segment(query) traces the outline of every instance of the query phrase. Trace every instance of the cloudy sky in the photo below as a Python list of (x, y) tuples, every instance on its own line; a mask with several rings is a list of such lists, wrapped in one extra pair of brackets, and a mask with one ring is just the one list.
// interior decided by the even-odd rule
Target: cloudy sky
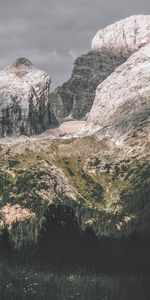
[(81, 54), (85, 53), (90, 50), (91, 39), (99, 29), (115, 21), (134, 14), (150, 14), (150, 0), (0, 0), (0, 69), (2, 69), (17, 59), (15, 58), (22, 56), (30, 59), (34, 65), (45, 70), (50, 74), (52, 81), (52, 89), (69, 78), (75, 58)]

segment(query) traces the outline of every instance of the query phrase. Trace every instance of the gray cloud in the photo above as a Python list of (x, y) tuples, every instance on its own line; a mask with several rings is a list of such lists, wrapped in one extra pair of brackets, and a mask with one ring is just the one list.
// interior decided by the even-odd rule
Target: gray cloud
[(63, 82), (69, 78), (75, 58), (81, 54), (90, 50), (90, 43), (92, 38), (99, 29), (118, 20), (130, 15), (137, 14), (150, 14), (150, 4), (149, 0), (62, 0), (0, 0), (0, 69), (1, 69), (12, 63), (18, 56), (27, 56), (36, 66), (45, 70), (50, 74), (52, 81), (52, 88)]

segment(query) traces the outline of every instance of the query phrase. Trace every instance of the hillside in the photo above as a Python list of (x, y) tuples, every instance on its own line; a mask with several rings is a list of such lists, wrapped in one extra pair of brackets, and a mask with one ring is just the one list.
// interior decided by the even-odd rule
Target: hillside
[[(92, 57), (95, 68), (99, 68), (99, 63), (94, 59), (99, 57), (103, 67), (96, 71), (92, 68), (92, 76), (89, 60), (89, 55), (86, 55), (76, 63), (73, 78), (89, 74), (86, 82), (87, 94), (94, 96), (93, 86), (99, 83), (93, 105), (85, 121), (79, 122), (63, 124), (58, 128), (47, 130), (41, 135), (0, 138), (0, 195), (1, 231), (2, 235), (6, 232), (14, 248), (19, 249), (32, 245), (39, 241), (47, 222), (55, 220), (57, 224), (62, 225), (77, 226), (80, 232), (85, 232), (89, 229), (98, 239), (105, 238), (128, 238), (135, 235), (141, 237), (149, 235), (150, 205), (149, 199), (150, 191), (149, 131), (150, 93), (149, 83), (150, 79), (150, 44), (142, 45), (142, 32), (149, 31), (149, 17), (144, 17), (141, 23), (141, 17), (131, 17), (131, 23), (137, 24), (134, 20), (140, 20), (140, 34), (137, 29), (134, 33), (137, 37), (136, 47), (130, 51), (130, 57), (113, 71), (118, 64), (114, 58), (120, 60), (120, 56), (107, 57), (106, 52), (103, 56), (103, 64), (101, 60), (102, 56), (101, 50), (98, 54), (91, 52)], [(57, 103), (57, 97), (52, 99), (59, 110), (56, 118), (58, 122), (71, 113), (68, 109), (70, 101), (67, 95), (66, 102)], [(82, 105), (89, 108), (89, 101), (85, 97), (85, 102), (79, 101), (78, 105), (74, 104), (74, 113), (86, 113)], [(27, 127), (31, 133), (40, 133), (44, 119), (39, 122), (33, 118), (34, 127)], [(122, 25), (122, 33), (127, 19), (114, 25), (114, 38)], [(76, 84), (77, 92), (84, 91), (81, 79)], [(42, 97), (41, 102), (46, 105), (48, 99)], [(64, 86), (68, 90), (68, 83), (59, 89), (64, 92)], [(72, 91), (74, 99), (76, 98), (76, 90)], [(44, 77), (47, 83), (47, 75), (41, 73)], [(95, 77), (94, 85), (89, 85)], [(4, 118), (7, 126), (9, 118)], [(135, 39), (135, 35), (128, 40), (128, 46), (131, 38)], [(46, 97), (48, 84), (45, 86)], [(108, 29), (105, 34), (108, 40)], [(62, 108), (64, 115), (60, 114)], [(37, 106), (36, 111), (40, 112)], [(27, 124), (30, 119), (27, 117)], [(27, 99), (26, 104), (30, 104)]]

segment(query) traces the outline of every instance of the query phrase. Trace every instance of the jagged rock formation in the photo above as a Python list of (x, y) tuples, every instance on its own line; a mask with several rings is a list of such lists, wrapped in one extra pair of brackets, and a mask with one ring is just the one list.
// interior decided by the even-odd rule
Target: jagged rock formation
[(138, 138), (139, 135), (147, 142), (147, 135), (150, 127), (150, 88), (149, 84), (150, 78), (150, 44), (148, 44), (130, 57), (125, 63), (120, 66), (102, 83), (98, 86), (94, 103), (88, 118), (88, 126), (91, 126), (91, 130), (95, 128), (99, 135), (109, 135), (117, 140), (123, 141), (130, 137), (133, 138), (134, 136)]
[[(144, 45), (98, 86), (94, 103), (87, 120), (87, 125), (78, 133), (66, 137), (69, 139), (51, 139), (44, 134), (42, 138), (36, 137), (21, 139), (5, 139), (0, 141), (0, 212), (5, 210), (8, 205), (20, 205), (19, 209), (27, 209), (33, 217), (21, 221), (16, 224), (14, 218), (11, 227), (6, 227), (12, 244), (17, 248), (36, 242), (42, 231), (46, 217), (62, 224), (69, 218), (78, 225), (81, 232), (89, 228), (98, 237), (124, 237), (150, 235), (150, 203), (149, 199), (150, 189), (150, 165), (149, 161), (150, 151), (149, 143), (150, 89), (149, 85), (150, 79), (150, 44)], [(77, 76), (79, 80), (73, 95), (78, 88), (80, 75), (84, 80), (84, 73), (86, 84), (91, 78), (91, 74), (87, 69), (86, 57), (89, 62), (90, 69), (100, 68), (99, 63), (94, 67), (96, 57), (101, 59), (102, 69), (106, 76), (107, 71), (114, 67), (116, 60), (125, 59), (124, 54), (114, 54), (112, 61), (109, 55), (101, 52), (95, 57), (95, 52), (91, 52), (89, 57), (85, 55), (83, 61), (79, 59), (79, 64), (75, 66), (76, 70), (72, 80)], [(73, 112), (68, 106), (67, 98), (65, 102), (63, 114)], [(61, 121), (64, 116), (60, 109), (58, 121)], [(66, 92), (72, 95), (66, 82)], [(61, 97), (57, 103), (64, 103)], [(93, 79), (94, 84), (89, 85), (88, 89), (95, 84), (95, 79)], [(91, 68), (91, 57), (93, 57), (93, 62)]]
[(135, 15), (122, 20), (110, 25), (103, 29), (98, 31), (92, 41), (92, 50), (95, 51), (107, 51), (108, 49), (113, 52), (127, 54), (125, 55), (129, 55), (138, 50), (140, 46), (149, 42), (150, 42), (150, 16), (148, 15)]
[(18, 58), (16, 62), (9, 67), (0, 72), (0, 137), (5, 136), (18, 135), (22, 134), (29, 135), (39, 133), (43, 131), (50, 126), (50, 116), (48, 100), (49, 89), (50, 83), (50, 79), (48, 75), (44, 72), (35, 68), (29, 60), (25, 58)]
[(61, 123), (65, 120), (74, 119), (83, 119), (90, 110), (92, 106), (95, 95), (95, 91), (98, 84), (108, 77), (109, 74), (114, 71), (115, 68), (126, 60), (126, 56), (124, 55), (114, 54), (108, 51), (99, 53), (91, 52), (80, 57), (75, 61), (73, 72), (71, 77), (68, 82), (64, 83), (61, 87), (56, 88), (54, 92), (50, 93), (50, 97), (49, 100), (51, 108), (59, 123)]
[(115, 69), (115, 68), (121, 64), (133, 53), (141, 46), (145, 43), (150, 42), (150, 16), (132, 16), (107, 27), (98, 32), (92, 41), (92, 51), (78, 58), (75, 63), (71, 78), (60, 87), (57, 88), (54, 92), (50, 94), (50, 105), (59, 123), (63, 122), (65, 118), (70, 119), (80, 119), (84, 118), (91, 108), (93, 103), (97, 86), (99, 84), (109, 76)]

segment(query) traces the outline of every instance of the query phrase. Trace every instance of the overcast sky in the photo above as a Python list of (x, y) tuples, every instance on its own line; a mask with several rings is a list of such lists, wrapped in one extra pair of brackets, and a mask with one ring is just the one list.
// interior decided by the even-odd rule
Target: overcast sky
[(35, 66), (45, 70), (49, 73), (52, 81), (52, 89), (66, 80), (70, 77), (71, 72), (75, 58), (80, 55), (89, 51), (91, 40), (98, 30), (115, 21), (134, 14), (150, 14), (150, 0), (0, 0), (0, 70), (12, 63), (16, 58), (21, 56), (29, 58)]

